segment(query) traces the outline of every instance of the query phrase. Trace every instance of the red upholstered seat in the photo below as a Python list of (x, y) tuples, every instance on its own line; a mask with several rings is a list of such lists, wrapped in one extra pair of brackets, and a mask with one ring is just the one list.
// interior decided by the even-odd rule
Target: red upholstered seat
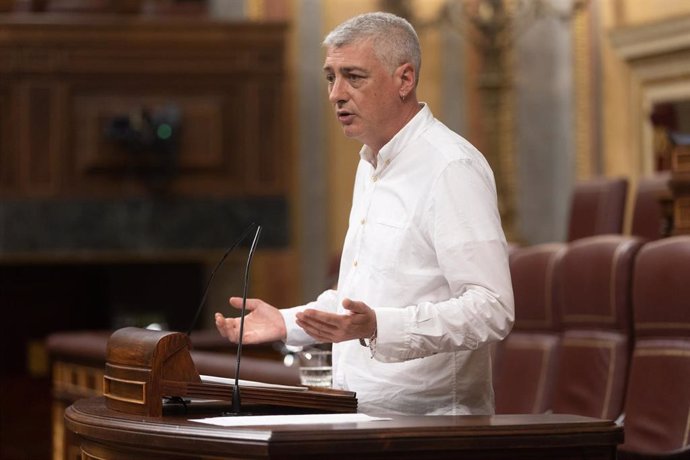
[[(239, 379), (270, 383), (292, 385), (300, 385), (299, 366), (286, 367), (282, 361), (242, 355)], [(235, 378), (236, 360), (236, 354), (191, 350), (191, 356), (200, 375), (207, 375), (230, 378)]]
[(558, 315), (553, 305), (553, 273), (559, 258), (565, 248), (565, 244), (543, 244), (527, 247), (516, 247), (511, 251), (510, 264), (515, 300), (516, 319), (513, 329), (507, 338), (496, 345), (495, 354), (494, 381), (496, 413), (541, 413), (549, 408), (560, 335), (560, 323)]
[(625, 442), (619, 449), (619, 459), (648, 458), (648, 454), (655, 454), (654, 458), (690, 458), (690, 236), (676, 236), (645, 244), (638, 255), (634, 275), (633, 305), (636, 340), (632, 358), (624, 411)]
[(597, 178), (578, 182), (574, 187), (569, 215), (568, 242), (591, 236), (606, 234), (622, 234), (628, 183), (626, 178)]
[(607, 235), (581, 239), (570, 243), (557, 268), (557, 301), (561, 308), (563, 332), (552, 407), (553, 411), (616, 420), (622, 411), (630, 353), (632, 348), (632, 273), (635, 257), (644, 240), (634, 237), (618, 235)]

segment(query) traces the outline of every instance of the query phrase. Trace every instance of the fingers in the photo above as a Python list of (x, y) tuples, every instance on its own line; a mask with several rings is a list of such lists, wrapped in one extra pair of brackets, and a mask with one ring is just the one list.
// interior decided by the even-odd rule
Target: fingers
[(354, 301), (348, 298), (345, 298), (342, 303), (343, 308), (353, 313), (365, 313), (370, 309), (364, 302), (358, 301)]
[(337, 329), (340, 323), (339, 315), (333, 314), (312, 309), (308, 309), (295, 315), (298, 323), (300, 322), (315, 329), (324, 330), (330, 330)]
[(228, 337), (228, 333), (226, 329), (226, 320), (221, 313), (215, 313), (214, 320), (215, 318), (215, 324), (217, 329), (221, 336), (225, 337), (226, 338)]
[[(234, 342), (238, 333), (236, 330), (237, 327), (234, 318), (225, 318), (222, 314), (217, 312), (214, 317), (216, 327), (221, 336), (226, 338)], [(229, 300), (229, 304), (236, 309), (242, 309), (242, 297), (231, 297)], [(249, 302), (248, 300), (246, 306), (247, 310), (252, 310), (253, 308), (249, 306)]]
[[(239, 310), (242, 310), (243, 298), (241, 297), (231, 297), (229, 300), (229, 304), (233, 307)], [(258, 305), (259, 301), (258, 299), (247, 299), (246, 306), (246, 310), (251, 311), (255, 309)]]
[(337, 315), (322, 312), (315, 310), (309, 309), (296, 315), (296, 320), (297, 324), (308, 332), (311, 331), (315, 333), (324, 334), (331, 334), (339, 328), (340, 322)]
[(221, 336), (226, 338), (235, 343), (238, 335), (237, 327), (238, 329), (236, 318), (226, 318), (220, 313), (216, 313), (214, 318), (216, 327)]
[(331, 342), (335, 343), (357, 337), (352, 328), (352, 321), (353, 315), (348, 315), (336, 314), (312, 309), (308, 309), (304, 311), (296, 314), (296, 323), (308, 334), (312, 337), (322, 342)]
[(346, 314), (338, 314), (312, 309), (308, 309), (296, 314), (296, 322), (305, 332), (319, 341), (336, 343), (342, 341), (371, 336), (376, 329), (376, 316), (373, 309), (363, 302), (345, 298), (342, 303), (343, 307), (347, 312)]

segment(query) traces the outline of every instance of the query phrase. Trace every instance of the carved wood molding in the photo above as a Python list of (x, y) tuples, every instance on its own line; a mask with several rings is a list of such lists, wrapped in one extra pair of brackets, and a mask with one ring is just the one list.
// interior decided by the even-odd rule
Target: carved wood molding
[(649, 114), (655, 103), (690, 97), (690, 16), (686, 16), (653, 23), (613, 30), (610, 34), (611, 44), (627, 65), (630, 72), (629, 91), (631, 104), (629, 113), (621, 116), (628, 116), (634, 139), (635, 152), (631, 152), (640, 174), (650, 174), (653, 169), (653, 134)]
[(116, 118), (169, 105), (180, 111), (181, 117), (176, 146), (174, 179), (165, 181), (167, 191), (178, 195), (249, 196), (288, 196), (290, 149), (285, 113), (287, 106), (287, 71), (285, 61), (285, 23), (231, 23), (205, 18), (194, 18), (112, 15), (63, 15), (46, 13), (39, 15), (16, 14), (0, 16), (0, 162), (4, 171), (0, 176), (0, 196), (52, 198), (142, 196), (161, 186), (158, 177), (151, 179), (150, 167), (140, 168), (142, 157), (103, 135), (109, 123)]
[(26, 72), (30, 73), (99, 74), (164, 74), (222, 75), (235, 74), (274, 75), (284, 73), (284, 37), (286, 26), (281, 23), (231, 23), (209, 20), (185, 20), (177, 18), (145, 18), (113, 15), (65, 16), (54, 14), (32, 16), (10, 15), (0, 18), (0, 71), (4, 73)]
[[(654, 105), (658, 103), (690, 98), (690, 15), (648, 24), (618, 29), (611, 32), (610, 38), (615, 49), (628, 65), (631, 74), (629, 92), (632, 103), (630, 113), (630, 125), (637, 131), (632, 133), (637, 141), (635, 155), (642, 174), (647, 174), (652, 171), (653, 147), (653, 129), (649, 116)], [(676, 234), (690, 232), (690, 183), (688, 174), (678, 168), (675, 161), (672, 170), (671, 186), (674, 204), (673, 228), (672, 233)], [(677, 154), (684, 147), (679, 147)]]
[(611, 32), (610, 37), (613, 45), (621, 57), (627, 61), (633, 61), (638, 59), (651, 58), (672, 52), (690, 49), (690, 16), (686, 16), (653, 23), (616, 29)]

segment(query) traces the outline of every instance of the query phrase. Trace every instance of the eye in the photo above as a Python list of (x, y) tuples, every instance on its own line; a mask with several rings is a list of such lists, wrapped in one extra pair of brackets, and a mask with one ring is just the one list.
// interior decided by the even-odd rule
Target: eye
[(333, 74), (326, 74), (326, 79), (329, 84), (330, 84), (334, 83), (335, 79), (335, 75)]

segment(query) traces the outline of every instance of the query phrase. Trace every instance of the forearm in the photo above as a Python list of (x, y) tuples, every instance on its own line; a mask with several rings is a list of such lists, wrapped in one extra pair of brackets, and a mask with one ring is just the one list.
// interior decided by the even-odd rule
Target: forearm
[(426, 302), (416, 305), (403, 308), (380, 308), (376, 310), (378, 327), (375, 359), (386, 362), (396, 362), (419, 358), (439, 353), (475, 349), (490, 342), (503, 339), (510, 331), (514, 317), (512, 296), (501, 295), (478, 286), (474, 286), (466, 290), (461, 296), (437, 303)]

